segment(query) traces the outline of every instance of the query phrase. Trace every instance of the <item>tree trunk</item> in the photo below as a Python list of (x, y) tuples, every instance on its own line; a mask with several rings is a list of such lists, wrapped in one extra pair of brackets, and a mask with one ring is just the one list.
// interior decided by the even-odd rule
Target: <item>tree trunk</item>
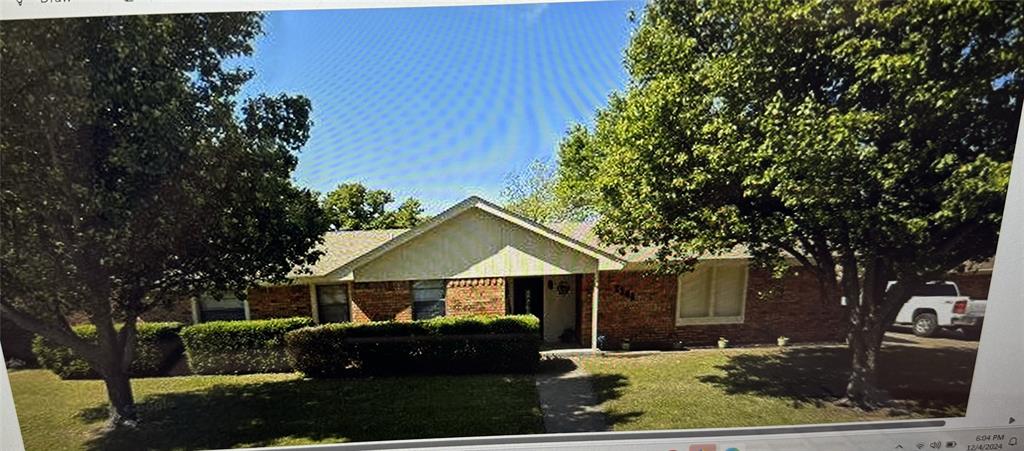
[(101, 365), (96, 370), (102, 375), (106, 387), (110, 404), (108, 428), (135, 427), (138, 419), (135, 408), (132, 389), (128, 372), (135, 340), (135, 318), (127, 319), (119, 334), (110, 318), (100, 318), (92, 320), (97, 329), (98, 342), (102, 358)]
[(850, 348), (852, 357), (851, 370), (847, 385), (845, 404), (870, 410), (883, 406), (886, 397), (883, 391), (878, 388), (877, 373), (878, 356), (881, 342), (875, 338), (876, 334), (860, 325), (851, 324), (851, 328), (848, 335)]
[(852, 360), (850, 374), (847, 384), (846, 393), (847, 400), (852, 404), (856, 404), (864, 399), (868, 390), (867, 386), (873, 383), (873, 368), (869, 368), (866, 356), (866, 345), (863, 338), (863, 335), (859, 333), (857, 327), (851, 327), (848, 336), (849, 346)]
[(882, 339), (887, 326), (885, 322), (888, 317), (885, 300), (888, 273), (881, 261), (869, 260), (864, 266), (864, 278), (857, 277), (857, 264), (850, 262), (845, 263), (842, 285), (843, 291), (851, 307), (849, 314), (850, 326), (848, 333), (848, 338), (851, 355), (851, 369), (847, 385), (846, 398), (840, 403), (868, 410), (872, 410), (885, 405), (887, 400), (887, 394), (878, 387), (877, 370)]
[(109, 419), (108, 428), (133, 427), (137, 425), (137, 417), (132, 389), (128, 373), (119, 364), (107, 369), (103, 376), (110, 404), (109, 409)]
[(129, 368), (133, 359), (137, 333), (137, 314), (126, 315), (123, 326), (119, 332), (115, 326), (109, 310), (103, 311), (107, 306), (95, 309), (101, 312), (89, 317), (92, 324), (96, 326), (97, 336), (96, 342), (84, 340), (73, 332), (66, 320), (62, 318), (58, 321), (43, 319), (21, 311), (6, 303), (0, 301), (0, 313), (8, 317), (21, 327), (71, 349), (75, 355), (87, 361), (93, 370), (102, 376), (108, 393), (109, 407), (109, 428), (134, 427), (137, 423), (137, 417), (129, 374)]

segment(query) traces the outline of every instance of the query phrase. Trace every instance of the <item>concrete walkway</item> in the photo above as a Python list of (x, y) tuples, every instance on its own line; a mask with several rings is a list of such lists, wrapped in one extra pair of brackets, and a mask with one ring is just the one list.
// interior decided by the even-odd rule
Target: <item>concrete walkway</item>
[(542, 368), (536, 375), (536, 382), (546, 433), (596, 432), (609, 430), (606, 416), (599, 405), (600, 401), (595, 393), (590, 375), (576, 365), (575, 361), (568, 359), (546, 359), (542, 363)]

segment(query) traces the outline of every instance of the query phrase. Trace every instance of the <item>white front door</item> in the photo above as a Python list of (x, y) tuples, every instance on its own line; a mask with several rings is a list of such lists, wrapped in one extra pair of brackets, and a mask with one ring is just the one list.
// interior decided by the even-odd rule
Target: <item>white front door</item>
[(573, 275), (564, 275), (560, 276), (544, 276), (544, 284), (543, 337), (546, 342), (558, 342), (566, 329), (575, 329), (576, 301), (576, 292), (575, 279)]

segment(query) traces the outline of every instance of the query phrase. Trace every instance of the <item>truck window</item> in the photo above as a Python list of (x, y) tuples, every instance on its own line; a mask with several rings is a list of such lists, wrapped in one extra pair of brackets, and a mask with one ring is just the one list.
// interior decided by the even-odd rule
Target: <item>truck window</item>
[(955, 285), (947, 283), (930, 283), (925, 285), (920, 289), (914, 293), (914, 296), (939, 297), (954, 297), (958, 295)]

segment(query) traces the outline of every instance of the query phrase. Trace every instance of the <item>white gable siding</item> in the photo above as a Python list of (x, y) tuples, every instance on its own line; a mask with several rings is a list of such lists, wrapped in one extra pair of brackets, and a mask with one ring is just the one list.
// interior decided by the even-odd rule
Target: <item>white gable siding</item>
[(597, 266), (597, 259), (488, 213), (475, 209), (470, 209), (437, 226), (433, 229), (389, 251), (355, 270), (355, 279), (363, 281), (408, 280), (545, 275), (593, 273)]

